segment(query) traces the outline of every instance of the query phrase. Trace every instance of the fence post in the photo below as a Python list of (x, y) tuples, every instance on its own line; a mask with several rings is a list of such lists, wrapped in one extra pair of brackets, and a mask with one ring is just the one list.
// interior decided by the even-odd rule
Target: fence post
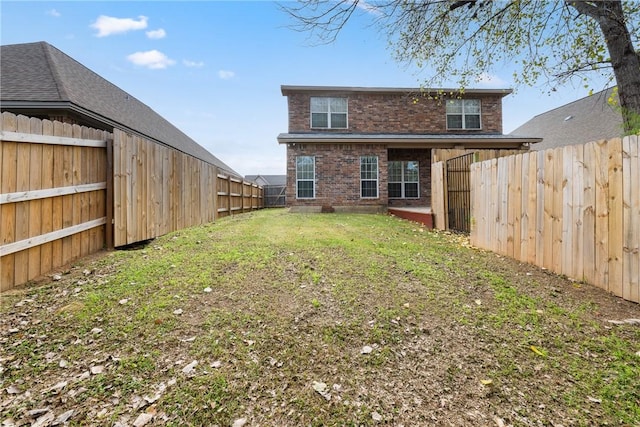
[(106, 143), (107, 168), (106, 175), (106, 207), (105, 240), (105, 245), (107, 249), (114, 249), (114, 185), (113, 144), (113, 139), (109, 138)]

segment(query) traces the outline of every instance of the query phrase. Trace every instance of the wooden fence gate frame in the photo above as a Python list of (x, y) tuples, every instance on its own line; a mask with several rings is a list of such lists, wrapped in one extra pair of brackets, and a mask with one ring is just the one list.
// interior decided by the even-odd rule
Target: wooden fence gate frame
[(470, 168), (476, 157), (474, 152), (460, 156), (455, 157), (445, 161), (447, 201), (447, 207), (448, 229), (465, 233), (469, 233), (471, 229), (471, 205), (470, 196), (471, 192), (470, 179)]
[[(282, 207), (286, 206), (286, 186), (278, 185), (263, 185), (264, 197), (264, 207)], [(279, 203), (280, 200), (283, 203)]]

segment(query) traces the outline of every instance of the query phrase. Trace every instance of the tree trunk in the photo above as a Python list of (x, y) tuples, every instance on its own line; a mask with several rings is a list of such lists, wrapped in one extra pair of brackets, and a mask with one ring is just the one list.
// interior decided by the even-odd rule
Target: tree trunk
[(634, 116), (636, 122), (640, 116), (640, 56), (635, 52), (625, 20), (621, 2), (617, 1), (569, 2), (566, 3), (575, 8), (581, 13), (589, 16), (597, 21), (604, 36), (606, 42), (618, 88), (619, 100), (623, 117), (625, 132), (630, 132), (633, 128)]

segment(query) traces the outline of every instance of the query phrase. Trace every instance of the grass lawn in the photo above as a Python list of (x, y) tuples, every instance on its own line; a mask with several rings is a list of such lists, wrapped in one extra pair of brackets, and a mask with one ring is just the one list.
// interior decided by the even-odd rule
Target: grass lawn
[(626, 319), (640, 319), (640, 307), (587, 285), (572, 282), (540, 269), (468, 247), (465, 237), (424, 230), (417, 224), (382, 215), (291, 214), (283, 210), (265, 210), (170, 234), (142, 245), (85, 259), (47, 279), (1, 295), (0, 317), (0, 421), (3, 426), (36, 425), (308, 426), (357, 425), (550, 426), (640, 425), (640, 325)]

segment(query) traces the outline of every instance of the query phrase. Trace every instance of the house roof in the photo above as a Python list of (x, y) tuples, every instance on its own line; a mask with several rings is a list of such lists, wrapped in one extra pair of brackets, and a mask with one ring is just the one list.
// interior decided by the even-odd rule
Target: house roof
[(513, 131), (509, 135), (513, 136), (530, 134), (542, 136), (543, 141), (531, 146), (531, 150), (541, 150), (568, 145), (580, 144), (598, 140), (622, 136), (623, 130), (622, 118), (621, 114), (608, 104), (608, 100), (614, 88), (610, 88), (554, 109), (536, 116)]
[(215, 165), (225, 171), (235, 175), (239, 174), (142, 102), (92, 71), (61, 51), (45, 42), (30, 43), (0, 46), (0, 98), (2, 109), (18, 113), (22, 110), (57, 110), (72, 111), (92, 121), (140, 135)]
[(286, 186), (286, 179), (287, 179), (286, 175), (248, 175), (244, 177), (247, 180), (256, 182), (263, 181), (264, 185), (277, 186)]
[[(387, 93), (418, 94), (425, 94), (448, 93), (459, 94), (461, 90), (450, 88), (409, 88), (387, 87), (363, 87), (341, 86), (309, 86), (281, 85), (281, 93), (285, 96), (293, 92), (310, 92), (317, 93), (348, 92)], [(512, 89), (465, 89), (463, 93), (467, 94), (480, 95), (484, 94), (489, 95), (499, 95), (503, 97), (512, 93)]]
[(360, 134), (346, 133), (342, 134), (336, 133), (281, 133), (278, 137), (279, 144), (300, 143), (377, 143), (386, 144), (391, 147), (406, 148), (452, 148), (458, 146), (463, 146), (471, 148), (518, 148), (524, 145), (539, 142), (541, 138), (526, 137), (498, 134)]

